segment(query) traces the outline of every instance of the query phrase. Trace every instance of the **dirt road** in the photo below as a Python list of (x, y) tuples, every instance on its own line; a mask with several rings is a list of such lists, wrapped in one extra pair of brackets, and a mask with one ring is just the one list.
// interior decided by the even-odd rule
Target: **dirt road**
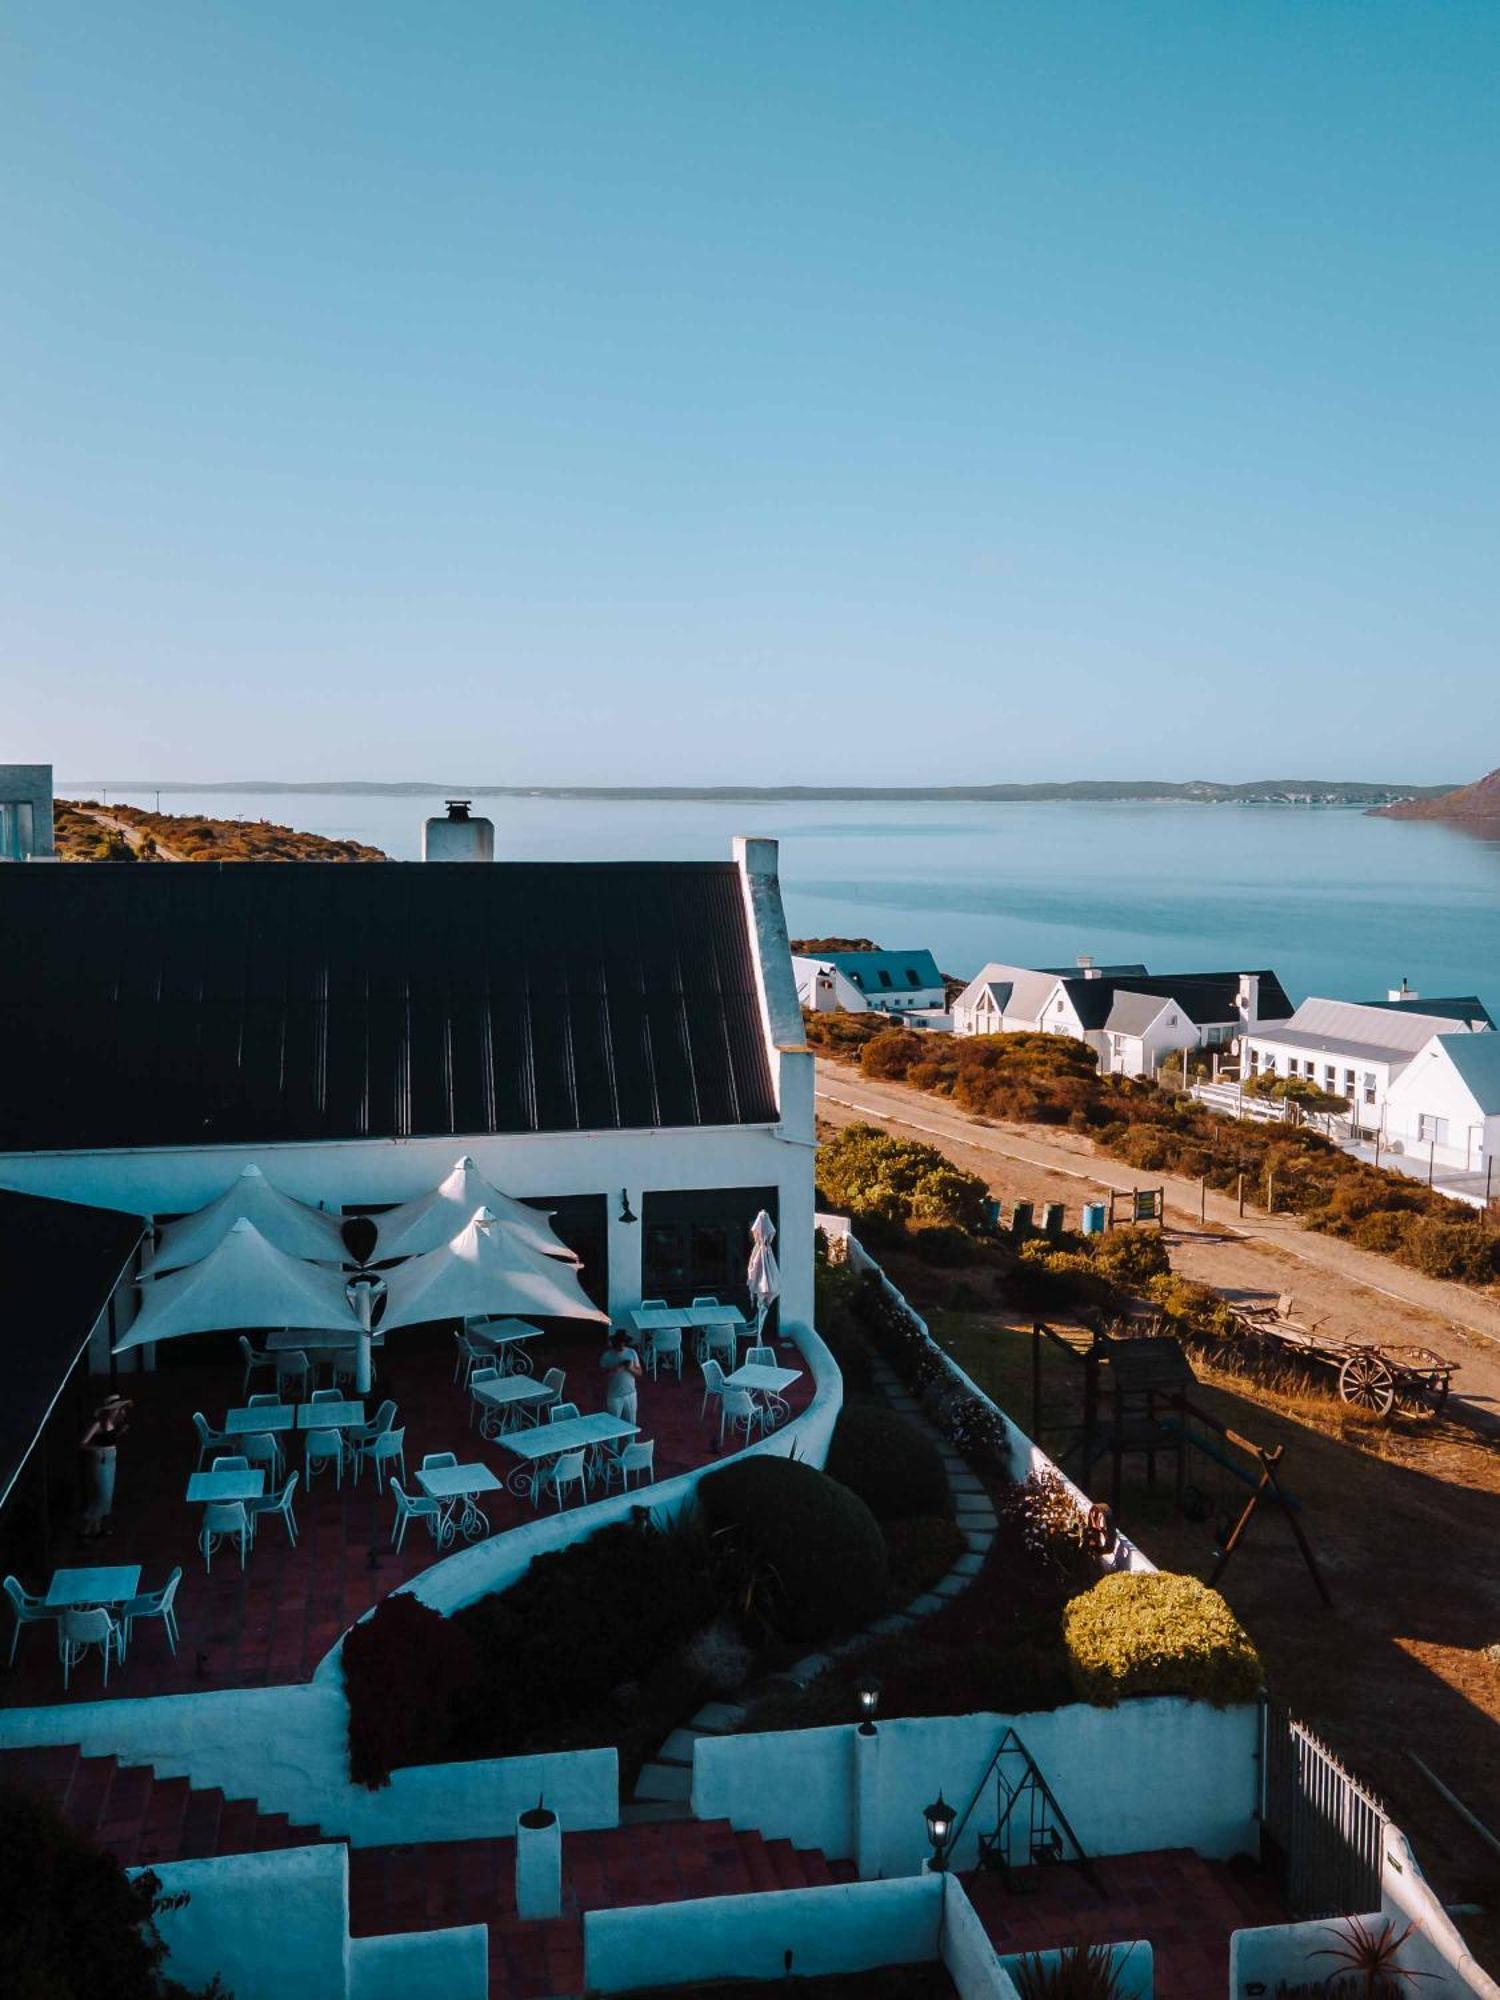
[(925, 1138), (969, 1171), (980, 1173), (1001, 1199), (1062, 1200), (1073, 1210), (1101, 1190), (1165, 1184), (1173, 1265), (1187, 1277), (1213, 1286), (1232, 1299), (1267, 1299), (1291, 1290), (1299, 1316), (1344, 1337), (1429, 1346), (1460, 1365), (1449, 1410), (1481, 1429), (1500, 1435), (1500, 1305), (1466, 1288), (1430, 1278), (1336, 1239), (1304, 1231), (1293, 1218), (1250, 1212), (1241, 1220), (1234, 1201), (1209, 1190), (1201, 1225), (1198, 1183), (1133, 1169), (1096, 1152), (1088, 1138), (1068, 1131), (979, 1121), (940, 1099), (903, 1086), (870, 1081), (851, 1069), (820, 1060), (817, 1066), (818, 1116), (836, 1126), (864, 1119)]
[[(74, 809), (108, 830), (117, 832), (137, 854), (150, 836), (146, 831), (101, 809), (78, 806)], [(187, 858), (157, 839), (154, 843), (156, 859), (169, 862), (182, 862)]]

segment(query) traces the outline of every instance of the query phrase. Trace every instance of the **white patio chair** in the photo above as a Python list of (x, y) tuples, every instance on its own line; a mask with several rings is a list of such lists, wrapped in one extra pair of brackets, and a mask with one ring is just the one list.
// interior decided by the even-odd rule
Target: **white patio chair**
[(679, 1381), (682, 1377), (682, 1333), (678, 1328), (657, 1329), (652, 1342), (649, 1357), (649, 1365), (654, 1380), (662, 1364), (670, 1366)]
[(399, 1552), (402, 1546), (407, 1525), (413, 1519), (420, 1519), (426, 1523), (431, 1534), (436, 1535), (440, 1510), (438, 1500), (426, 1495), (409, 1496), (394, 1476), (391, 1481), (391, 1491), (396, 1503), (396, 1516), (393, 1528), (393, 1546)]
[(121, 1632), (107, 1608), (98, 1607), (85, 1609), (67, 1609), (60, 1614), (58, 1629), (59, 1655), (63, 1670), (64, 1690), (68, 1690), (72, 1667), (80, 1662), (91, 1647), (98, 1646), (101, 1650), (103, 1685), (107, 1687), (111, 1654), (119, 1656), (121, 1652)]
[(179, 1565), (172, 1572), (163, 1588), (157, 1592), (141, 1594), (125, 1603), (120, 1612), (120, 1634), (118, 1648), (122, 1660), (131, 1643), (136, 1620), (161, 1619), (171, 1652), (176, 1655), (179, 1633), (175, 1611), (175, 1598), (183, 1576), (183, 1570)]
[(238, 1338), (238, 1345), (243, 1361), (242, 1396), (248, 1395), (250, 1384), (256, 1373), (268, 1369), (276, 1372), (278, 1358), (268, 1350), (255, 1348), (247, 1336), (241, 1334)]
[[(333, 1352), (330, 1358), (331, 1377), (334, 1394), (341, 1398), (357, 1389), (359, 1360), (357, 1352), (352, 1349), (341, 1349)], [(377, 1371), (372, 1355), (369, 1379), (372, 1388), (377, 1377)], [(372, 1349), (375, 1340), (372, 1335)]]
[(274, 1433), (267, 1432), (244, 1435), (239, 1440), (245, 1458), (251, 1466), (259, 1466), (264, 1469), (268, 1480), (274, 1483), (281, 1473), (282, 1456), (280, 1442)]
[(360, 1447), (361, 1462), (368, 1462), (373, 1466), (378, 1492), (383, 1492), (383, 1467), (399, 1465), (403, 1478), (406, 1474), (404, 1451), (405, 1427), (382, 1431)]
[(551, 1405), (547, 1413), (549, 1424), (577, 1420), (581, 1414), (577, 1405), (571, 1402), (559, 1402)]
[(274, 1392), (257, 1392), (248, 1396), (246, 1406), (250, 1408), (261, 1407), (277, 1407), (280, 1403), (279, 1395)]
[(705, 1349), (705, 1358), (726, 1362), (731, 1373), (735, 1369), (737, 1344), (734, 1328), (727, 1326), (716, 1326), (706, 1330)]
[(344, 1440), (337, 1429), (309, 1429), (305, 1436), (304, 1476), (310, 1491), (315, 1470), (331, 1463), (335, 1470), (337, 1490), (341, 1490), (345, 1450)]
[(194, 1412), (192, 1419), (198, 1442), (197, 1469), (202, 1470), (206, 1453), (237, 1442), (230, 1434), (213, 1430), (201, 1412)]
[[(242, 1450), (229, 1454), (216, 1455), (210, 1465), (210, 1472), (230, 1472), (247, 1471), (251, 1468), (249, 1458)], [(237, 1438), (233, 1441), (242, 1447), (247, 1441), (243, 1438)]]
[(778, 1366), (777, 1357), (773, 1347), (757, 1343), (749, 1349), (746, 1356), (746, 1365)]
[(9, 1665), (14, 1666), (21, 1627), (26, 1624), (38, 1623), (55, 1619), (57, 1615), (56, 1611), (48, 1607), (42, 1597), (35, 1597), (28, 1594), (14, 1575), (7, 1575), (3, 1580), (3, 1588), (12, 1605), (14, 1617), (14, 1625), (9, 1656)]
[(335, 1403), (340, 1403), (346, 1399), (338, 1388), (330, 1386), (313, 1390), (308, 1400), (312, 1405)]
[(262, 1523), (270, 1517), (279, 1515), (284, 1521), (290, 1546), (297, 1546), (297, 1527), (292, 1503), (300, 1475), (294, 1469), (287, 1477), (279, 1493), (251, 1501), (248, 1506), (253, 1535)]
[(420, 1468), (424, 1471), (445, 1469), (457, 1467), (457, 1456), (452, 1450), (425, 1454)]
[(756, 1429), (763, 1426), (762, 1414), (755, 1399), (748, 1390), (726, 1388), (721, 1398), (721, 1419), (720, 1440), (722, 1445), (726, 1428), (733, 1434), (743, 1431), (745, 1443), (749, 1444)]
[(691, 1308), (709, 1307), (716, 1308), (720, 1306), (720, 1301), (716, 1295), (694, 1295), (691, 1301)]
[(546, 1393), (536, 1406), (538, 1411), (547, 1404), (556, 1402), (561, 1396), (566, 1378), (564, 1370), (552, 1366), (545, 1373), (541, 1386)]
[(489, 1346), (472, 1338), (462, 1330), (455, 1334), (456, 1351), (453, 1381), (466, 1389), (475, 1366), (489, 1362), (493, 1357)]
[(286, 1400), (296, 1394), (305, 1393), (311, 1381), (311, 1365), (308, 1354), (302, 1349), (276, 1352), (275, 1362), (278, 1393)]
[(721, 1399), (725, 1391), (725, 1381), (724, 1372), (720, 1364), (716, 1359), (710, 1358), (700, 1364), (704, 1390), (702, 1402), (700, 1406), (700, 1418), (705, 1415), (710, 1400)]
[(356, 1477), (369, 1456), (368, 1447), (393, 1428), (397, 1409), (394, 1399), (387, 1398), (382, 1401), (373, 1419), (368, 1424), (345, 1431), (346, 1443)]
[(212, 1555), (223, 1542), (237, 1539), (239, 1543), (241, 1568), (245, 1568), (250, 1538), (250, 1521), (245, 1505), (240, 1502), (219, 1502), (206, 1505), (199, 1535), (199, 1547), (205, 1558), (206, 1571), (211, 1574)]
[(500, 1368), (492, 1362), (472, 1369), (467, 1384), (470, 1396), (469, 1425), (472, 1430), (477, 1417), (482, 1435), (487, 1435), (485, 1426), (488, 1419), (499, 1414), (493, 1408), (480, 1402), (475, 1392), (486, 1385), (503, 1379)]
[(640, 1474), (640, 1484), (650, 1484), (654, 1478), (654, 1440), (639, 1440), (628, 1443), (623, 1451), (605, 1460), (605, 1487), (607, 1492), (618, 1473), (622, 1487), (628, 1489), (633, 1474)]
[(581, 1503), (587, 1502), (587, 1487), (585, 1475), (585, 1452), (580, 1450), (567, 1453), (539, 1469), (539, 1489), (553, 1494), (559, 1511), (564, 1507), (564, 1491), (576, 1488)]
[(641, 1299), (641, 1310), (668, 1310), (668, 1303), (664, 1297), (649, 1297)]

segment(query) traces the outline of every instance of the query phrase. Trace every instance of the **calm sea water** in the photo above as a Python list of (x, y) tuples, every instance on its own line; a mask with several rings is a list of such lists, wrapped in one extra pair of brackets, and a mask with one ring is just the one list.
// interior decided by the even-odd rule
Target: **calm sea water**
[[(864, 935), (890, 947), (929, 945), (947, 971), (967, 977), (988, 959), (1063, 965), (1084, 951), (1101, 960), (1143, 960), (1153, 972), (1271, 966), (1293, 995), (1377, 996), (1404, 976), (1427, 994), (1475, 992), (1500, 1011), (1500, 840), (1483, 840), (1444, 826), (1386, 821), (1341, 809), (1120, 804), (725, 804), (524, 798), (480, 802), (496, 826), (497, 856), (514, 859), (721, 858), (735, 833), (776, 835), (782, 843), (783, 890), (794, 935)], [(330, 836), (359, 838), (405, 860), (419, 855), (421, 822), (443, 802), (325, 795), (166, 794), (164, 809), (279, 820)], [(111, 790), (110, 797), (151, 806), (151, 794)]]

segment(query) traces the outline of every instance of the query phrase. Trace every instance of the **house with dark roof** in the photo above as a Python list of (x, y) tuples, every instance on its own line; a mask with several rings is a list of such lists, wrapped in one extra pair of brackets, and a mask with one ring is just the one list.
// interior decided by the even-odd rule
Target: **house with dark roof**
[(813, 1080), (792, 973), (773, 841), (742, 839), (727, 862), (290, 865), (256, 863), (0, 869), (0, 937), (8, 970), (0, 1000), (0, 1187), (146, 1216), (183, 1213), (215, 1198), (253, 1161), (291, 1196), (358, 1209), (396, 1204), (433, 1188), (465, 1153), (493, 1185), (550, 1209), (596, 1300), (617, 1314), (647, 1295), (684, 1303), (698, 1292), (743, 1292), (751, 1219), (764, 1207), (776, 1223), (786, 1317), (812, 1321)]
[(1051, 1032), (1082, 1040), (1096, 1050), (1103, 1073), (1152, 1075), (1166, 1055), (1181, 1049), (1225, 1046), (1252, 1022), (1280, 1019), (1291, 1013), (1291, 1004), (1276, 974), (1268, 970), (1150, 975), (1143, 965), (1100, 966), (1085, 958), (1074, 969), (1028, 968), (998, 963), (987, 964), (953, 1004), (954, 1033)]
[(793, 967), (800, 1005), (816, 1011), (880, 1012), (907, 1015), (925, 1010), (942, 1012), (945, 1005), (945, 984), (930, 950), (869, 950), (793, 956)]

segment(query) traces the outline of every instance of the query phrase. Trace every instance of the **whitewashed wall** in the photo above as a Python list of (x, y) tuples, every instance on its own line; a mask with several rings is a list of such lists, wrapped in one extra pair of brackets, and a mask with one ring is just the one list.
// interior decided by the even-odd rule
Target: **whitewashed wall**
[(961, 2000), (1020, 2000), (1015, 1985), (1005, 1970), (959, 1878), (946, 1873), (939, 1878), (943, 1884), (943, 1907), (938, 1951)]
[[(735, 1826), (849, 1859), (863, 1852), (874, 1873), (888, 1878), (914, 1872), (928, 1855), (922, 1811), (938, 1789), (962, 1813), (1009, 1725), (1015, 1727), (1089, 1854), (1109, 1855), (1185, 1846), (1213, 1859), (1258, 1849), (1259, 1708), (1251, 1705), (1220, 1709), (1176, 1697), (1131, 1700), (1112, 1710), (1077, 1703), (1057, 1710), (1012, 1717), (996, 1713), (897, 1719), (879, 1724), (875, 1770), (866, 1763), (858, 1817), (855, 1805), (853, 1726), (698, 1739), (694, 1752), (692, 1807), (699, 1818), (726, 1818)], [(953, 1856), (959, 1870), (975, 1864), (979, 1833), (993, 1831), (996, 1815), (992, 1778)]]
[[(490, 2000), (487, 1926), (480, 1924), (436, 1930), (350, 1938), (348, 2000), (420, 2000), (420, 1996), (440, 1996), (440, 2000)], [(286, 2000), (287, 1986), (280, 1988), (276, 2000)]]

